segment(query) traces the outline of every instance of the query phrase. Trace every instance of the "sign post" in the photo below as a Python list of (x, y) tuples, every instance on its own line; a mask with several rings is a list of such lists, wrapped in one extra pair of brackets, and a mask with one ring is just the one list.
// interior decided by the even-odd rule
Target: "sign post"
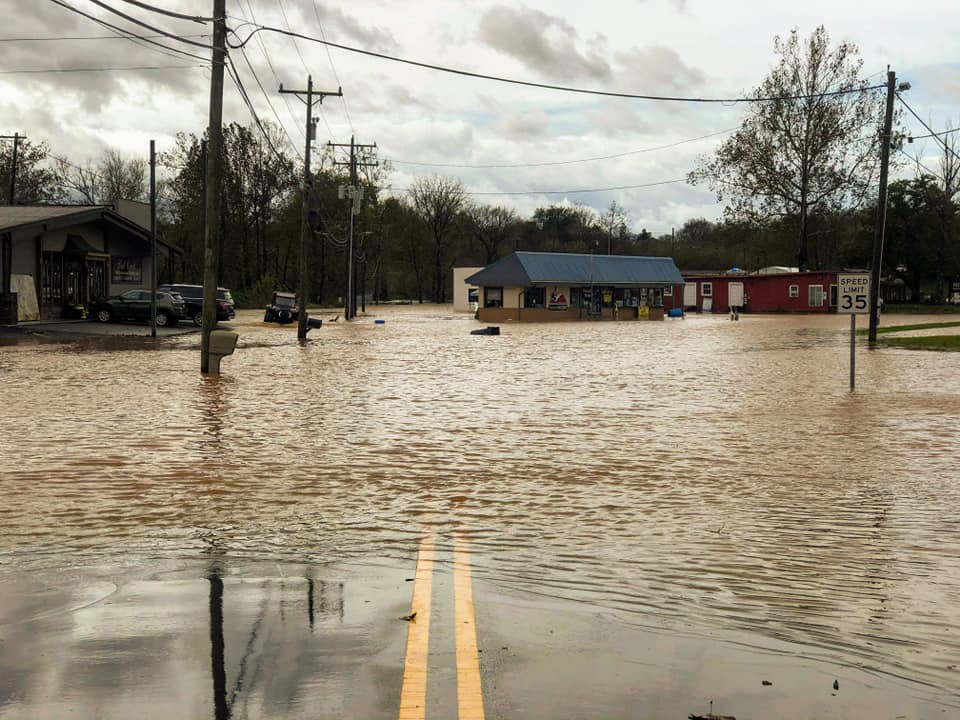
[(841, 314), (849, 314), (851, 319), (850, 328), (850, 386), (851, 392), (855, 387), (855, 357), (856, 335), (856, 315), (869, 313), (870, 301), (870, 288), (871, 282), (869, 273), (848, 273), (846, 274), (838, 274), (838, 301), (837, 312)]

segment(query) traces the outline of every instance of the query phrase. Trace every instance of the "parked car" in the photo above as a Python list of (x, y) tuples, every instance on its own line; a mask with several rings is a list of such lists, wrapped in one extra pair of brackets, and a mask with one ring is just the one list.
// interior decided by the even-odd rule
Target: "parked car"
[[(134, 289), (112, 297), (98, 299), (92, 306), (92, 318), (104, 323), (117, 319), (151, 320), (151, 291), (147, 289)], [(186, 307), (183, 298), (176, 293), (157, 291), (156, 296), (156, 321), (158, 326), (176, 325), (178, 321), (186, 317)]]
[(264, 322), (290, 323), (299, 320), (299, 310), (296, 304), (296, 297), (294, 293), (277, 291), (273, 293), (271, 303), (265, 308)]
[[(202, 320), (203, 286), (187, 284), (165, 284), (159, 286), (159, 290), (179, 293), (183, 298), (186, 304), (186, 316), (193, 321), (194, 325), (201, 326)], [(216, 320), (221, 321), (233, 319), (235, 315), (235, 304), (229, 288), (217, 287), (217, 301)]]

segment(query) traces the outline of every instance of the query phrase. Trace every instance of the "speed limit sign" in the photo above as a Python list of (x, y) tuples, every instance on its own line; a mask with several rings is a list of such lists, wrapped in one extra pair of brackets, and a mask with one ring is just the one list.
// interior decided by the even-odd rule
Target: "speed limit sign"
[(870, 283), (870, 275), (866, 272), (856, 274), (838, 274), (838, 301), (837, 312), (841, 314), (865, 314), (869, 313)]

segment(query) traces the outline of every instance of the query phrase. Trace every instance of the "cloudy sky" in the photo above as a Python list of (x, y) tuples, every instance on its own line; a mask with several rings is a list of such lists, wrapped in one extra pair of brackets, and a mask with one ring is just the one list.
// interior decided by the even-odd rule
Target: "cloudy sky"
[[(955, 0), (897, 3), (880, 0), (866, 7), (851, 0), (764, 1), (730, 0), (539, 0), (490, 2), (483, 0), (227, 0), (228, 24), (245, 38), (243, 23), (254, 21), (353, 47), (432, 64), (534, 82), (629, 93), (693, 97), (738, 97), (758, 84), (773, 63), (773, 37), (796, 28), (804, 35), (823, 23), (834, 41), (851, 40), (860, 47), (865, 77), (882, 84), (888, 63), (912, 88), (904, 97), (936, 131), (960, 124), (960, 7)], [(299, 154), (304, 143), (302, 103), (277, 93), (277, 86), (303, 87), (309, 71), (318, 90), (343, 89), (344, 97), (324, 100), (317, 141), (377, 143), (380, 157), (393, 161), (392, 188), (400, 193), (417, 174), (438, 173), (458, 177), (472, 193), (502, 193), (556, 190), (563, 194), (477, 194), (476, 200), (513, 207), (525, 215), (546, 204), (570, 200), (603, 210), (613, 199), (628, 209), (631, 228), (663, 233), (693, 217), (717, 218), (722, 210), (708, 191), (678, 183), (596, 192), (572, 191), (660, 183), (680, 179), (741, 120), (746, 106), (658, 102), (574, 94), (448, 74), (263, 32), (231, 56), (260, 117), (282, 123)], [(76, 40), (113, 33), (51, 0), (0, 0), (0, 100), (1, 134), (24, 133), (77, 163), (96, 158), (106, 148), (145, 156), (150, 138), (166, 150), (177, 131), (201, 133), (207, 121), (210, 71), (200, 60), (122, 39)], [(202, 45), (210, 42), (210, 26), (158, 15), (124, 0), (103, 0), (104, 4)], [(249, 124), (251, 116), (234, 85), (226, 79), (224, 118)], [(155, 6), (190, 14), (210, 15), (213, 0), (147, 0)], [(89, 0), (57, 0), (126, 29), (136, 26)], [(928, 141), (908, 146), (936, 167), (937, 146)], [(145, 67), (160, 69), (53, 73), (23, 71)], [(162, 42), (208, 58), (206, 49), (162, 38)], [(909, 116), (904, 125), (916, 135), (926, 132)], [(613, 155), (621, 157), (572, 163), (565, 162)]]

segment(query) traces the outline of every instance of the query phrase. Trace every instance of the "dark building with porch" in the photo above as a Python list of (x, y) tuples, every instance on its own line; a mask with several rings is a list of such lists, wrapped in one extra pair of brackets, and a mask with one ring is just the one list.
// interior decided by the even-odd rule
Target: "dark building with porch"
[[(142, 203), (120, 201), (113, 206), (0, 206), (0, 316), (5, 307), (8, 317), (0, 317), (0, 322), (55, 319), (80, 314), (97, 298), (136, 288), (150, 288), (152, 268), (149, 228), (142, 223), (150, 221)], [(170, 260), (175, 249), (158, 240), (158, 282), (164, 281), (171, 267)]]

